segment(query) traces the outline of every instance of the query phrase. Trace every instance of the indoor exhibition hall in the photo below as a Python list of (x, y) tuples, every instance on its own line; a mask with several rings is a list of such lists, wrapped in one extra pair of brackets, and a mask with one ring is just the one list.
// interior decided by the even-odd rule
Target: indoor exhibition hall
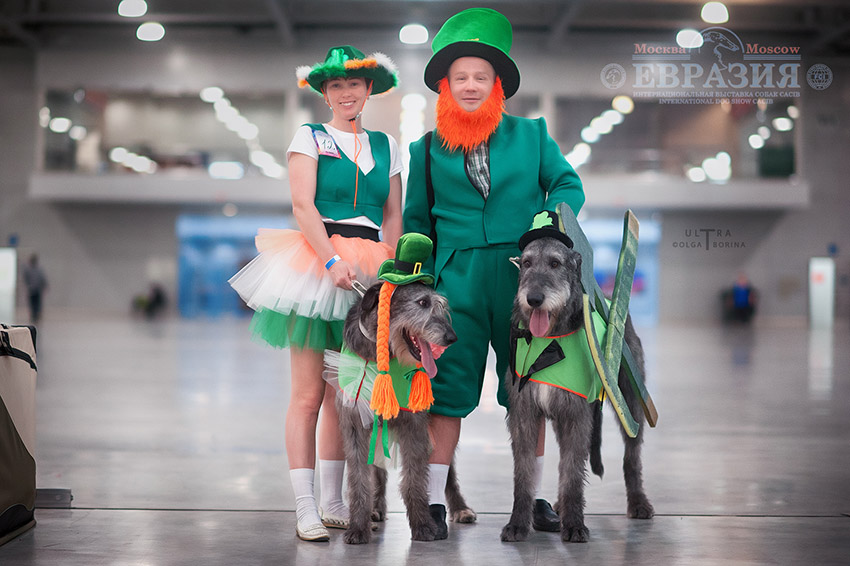
[(452, 0), (5, 0), (0, 12), (0, 566), (399, 565), (850, 565), (850, 229), (850, 3), (841, 0), (498, 0), (476, 3)]

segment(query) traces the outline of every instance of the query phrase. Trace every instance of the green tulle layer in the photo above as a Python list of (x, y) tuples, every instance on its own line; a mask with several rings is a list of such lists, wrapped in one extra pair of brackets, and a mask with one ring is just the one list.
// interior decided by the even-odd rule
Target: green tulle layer
[(309, 349), (320, 352), (326, 349), (340, 350), (342, 343), (344, 321), (328, 321), (300, 316), (293, 313), (284, 314), (268, 309), (262, 309), (254, 313), (250, 326), (253, 336), (277, 348), (295, 347), (301, 349)]

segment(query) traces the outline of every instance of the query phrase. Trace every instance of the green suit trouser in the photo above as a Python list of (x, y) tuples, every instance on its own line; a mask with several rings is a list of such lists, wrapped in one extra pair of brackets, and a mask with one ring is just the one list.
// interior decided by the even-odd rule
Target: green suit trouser
[(498, 403), (507, 408), (509, 398), (502, 382), (510, 360), (510, 323), (512, 307), (518, 284), (518, 270), (508, 259), (519, 254), (518, 247), (512, 244), (453, 251), (437, 274), (436, 291), (448, 298), (453, 328), (459, 339), (437, 361), (438, 372), (432, 382), (435, 400), (431, 413), (452, 417), (465, 417), (476, 408), (480, 400), (489, 348), (491, 343), (497, 357)]

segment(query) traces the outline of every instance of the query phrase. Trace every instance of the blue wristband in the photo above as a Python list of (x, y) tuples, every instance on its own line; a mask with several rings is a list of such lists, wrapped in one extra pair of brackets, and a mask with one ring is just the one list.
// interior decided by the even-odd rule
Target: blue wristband
[(341, 260), (341, 259), (339, 255), (335, 255), (327, 261), (325, 265), (326, 270), (329, 270), (336, 262)]

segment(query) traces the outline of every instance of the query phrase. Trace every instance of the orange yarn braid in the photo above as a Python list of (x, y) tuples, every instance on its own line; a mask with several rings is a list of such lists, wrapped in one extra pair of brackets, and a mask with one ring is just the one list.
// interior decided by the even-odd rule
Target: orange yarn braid
[(416, 364), (419, 369), (413, 377), (408, 402), (408, 408), (414, 412), (428, 410), (434, 402), (430, 379), (428, 375), (422, 370), (421, 364)]
[(389, 338), (390, 316), (390, 300), (396, 285), (385, 281), (380, 289), (378, 308), (378, 320), (376, 340), (377, 344), (377, 366), (378, 372), (373, 389), (370, 407), (376, 414), (386, 419), (396, 418), (400, 409), (394, 390), (391, 377), (389, 373)]

